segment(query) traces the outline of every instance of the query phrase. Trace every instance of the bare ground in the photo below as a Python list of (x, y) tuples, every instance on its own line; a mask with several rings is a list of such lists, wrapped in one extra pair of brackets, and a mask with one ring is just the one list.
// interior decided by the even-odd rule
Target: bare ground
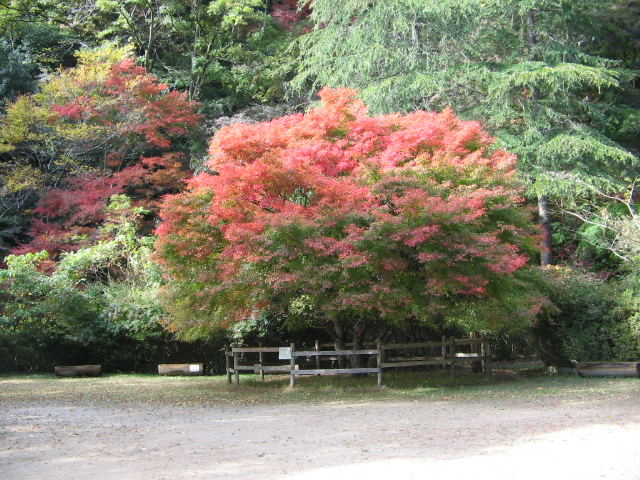
[(634, 387), (632, 394), (549, 396), (518, 398), (425, 398), (399, 401), (389, 400), (346, 402), (325, 401), (274, 405), (220, 404), (177, 406), (140, 402), (115, 404), (105, 401), (0, 401), (0, 478), (5, 480), (22, 479), (234, 479), (287, 480), (392, 478), (415, 479), (458, 477), (478, 479), (591, 479), (640, 480), (640, 400)]

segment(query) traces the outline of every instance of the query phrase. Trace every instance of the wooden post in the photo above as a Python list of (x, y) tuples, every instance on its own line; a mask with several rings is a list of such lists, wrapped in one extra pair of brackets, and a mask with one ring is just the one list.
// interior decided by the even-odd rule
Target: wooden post
[(377, 347), (378, 351), (377, 358), (377, 366), (379, 370), (378, 373), (378, 387), (382, 387), (382, 367), (381, 367), (383, 360), (383, 354), (382, 345), (380, 340), (377, 340)]
[(291, 342), (290, 347), (291, 352), (290, 365), (291, 369), (290, 374), (290, 386), (292, 389), (295, 385), (295, 359), (294, 355), (295, 349), (295, 344)]
[[(265, 378), (264, 370), (262, 369), (264, 362), (263, 352), (261, 350), (259, 353), (259, 357), (260, 373), (261, 379), (264, 380)], [(262, 342), (259, 342), (259, 347), (262, 348), (263, 344)]]
[(225, 347), (225, 361), (226, 369), (227, 383), (231, 385), (231, 370), (230, 372), (231, 365), (231, 361), (230, 357), (231, 355), (231, 349), (227, 344)]
[[(316, 363), (316, 367), (319, 371), (321, 368), (321, 364), (320, 357), (318, 354), (315, 358)], [(315, 343), (315, 348), (316, 352), (320, 351), (320, 344), (318, 340), (316, 340)]]
[(486, 351), (486, 340), (484, 337), (480, 337), (482, 342), (481, 342), (480, 346), (481, 366), (482, 372), (487, 372)]
[[(482, 357), (482, 337), (480, 333), (476, 332), (470, 332), (470, 339), (475, 340), (481, 340), (480, 346), (476, 343), (470, 343), (470, 353), (474, 354), (478, 357)], [(471, 362), (471, 364), (473, 373), (481, 373), (484, 369), (484, 364), (481, 358), (477, 360)]]
[(451, 377), (452, 381), (456, 381), (455, 362), (456, 358), (455, 343), (455, 337), (452, 336), (450, 340), (450, 346), (451, 368)]
[[(340, 354), (337, 358), (338, 368), (343, 369), (341, 368), (345, 368), (345, 356)], [(334, 342), (334, 350), (340, 350), (341, 348), (338, 344)], [(347, 347), (346, 343), (343, 348)], [(333, 368), (333, 364), (332, 362), (332, 366)]]
[(442, 367), (444, 371), (446, 368), (446, 355), (447, 357), (446, 350), (446, 335), (445, 337), (443, 334), (442, 339), (443, 344), (441, 348), (442, 350)]
[(239, 360), (238, 358), (239, 354), (238, 352), (233, 352), (233, 359), (234, 371), (235, 385), (238, 386), (239, 384), (239, 372), (238, 368)]
[(486, 346), (487, 364), (487, 368), (490, 380), (492, 377), (492, 368), (491, 351), (491, 347), (490, 340), (486, 338)]

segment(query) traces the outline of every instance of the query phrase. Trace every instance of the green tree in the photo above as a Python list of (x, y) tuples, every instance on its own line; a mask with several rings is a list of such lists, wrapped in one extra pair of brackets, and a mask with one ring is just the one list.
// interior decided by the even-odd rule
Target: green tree
[(546, 232), (545, 243), (550, 251), (542, 256), (542, 264), (551, 263), (551, 206), (561, 201), (566, 209), (589, 193), (585, 185), (598, 187), (610, 195), (625, 191), (634, 179), (638, 163), (636, 157), (619, 142), (638, 131), (638, 110), (627, 105), (624, 96), (637, 72), (624, 69), (630, 64), (602, 56), (607, 52), (605, 43), (612, 31), (610, 14), (617, 3), (613, 0), (498, 0), (429, 1), (405, 0), (390, 2), (315, 0), (312, 4), (315, 30), (299, 40), (300, 69), (294, 83), (299, 88), (320, 85), (356, 87), (374, 111), (384, 112), (442, 108), (449, 105), (463, 117), (481, 120), (497, 137), (500, 144), (519, 156), (519, 171), (527, 183), (529, 196), (538, 199), (541, 220)]
[[(211, 102), (211, 110), (217, 115), (230, 113), (235, 109), (254, 104), (262, 104), (275, 98), (281, 101), (283, 78), (290, 73), (289, 54), (285, 51), (293, 34), (290, 29), (282, 28), (273, 16), (271, 3), (263, 0), (90, 0), (79, 2), (72, 0), (9, 0), (0, 6), (0, 25), (4, 27), (0, 39), (5, 38), (16, 55), (26, 50), (39, 71), (46, 72), (75, 65), (73, 55), (80, 46), (93, 48), (110, 44), (119, 46), (132, 45), (137, 63), (172, 87), (187, 93), (189, 99)], [(287, 15), (286, 26), (295, 16), (295, 11)], [(283, 21), (281, 8), (277, 19)]]
[(74, 54), (80, 47), (82, 40), (70, 25), (77, 16), (65, 8), (66, 15), (58, 16), (60, 8), (59, 2), (48, 0), (8, 0), (0, 4), (0, 58), (4, 59), (0, 67), (0, 99), (8, 97), (9, 100), (15, 100), (16, 94), (32, 92), (35, 87), (35, 80), (38, 76), (50, 73), (61, 67), (68, 67), (75, 64)]
[[(178, 92), (170, 90), (127, 57), (127, 50), (107, 48), (79, 53), (79, 65), (72, 69), (64, 69), (39, 84), (41, 90), (36, 94), (21, 97), (8, 105), (6, 114), (0, 120), (0, 168), (3, 174), (0, 184), (2, 203), (6, 206), (0, 215), (16, 215), (29, 208), (41, 223), (36, 222), (30, 235), (48, 237), (34, 249), (54, 251), (49, 246), (77, 243), (104, 219), (103, 207), (111, 195), (126, 192), (150, 209), (162, 194), (179, 190), (182, 179), (189, 175), (188, 164), (189, 137), (195, 136), (200, 116), (195, 113), (197, 105)], [(53, 241), (52, 226), (64, 227), (59, 239)]]
[(638, 286), (636, 280), (625, 282), (625, 292), (621, 294), (620, 286), (574, 268), (559, 266), (548, 267), (546, 293), (554, 307), (544, 311), (532, 325), (533, 341), (536, 345), (538, 354), (547, 365), (570, 367), (575, 361), (634, 361), (640, 353), (640, 331), (638, 327), (638, 304), (633, 298)]
[(162, 325), (164, 310), (157, 300), (158, 290), (162, 280), (160, 271), (150, 258), (154, 238), (137, 235), (137, 224), (145, 212), (140, 207), (132, 207), (130, 199), (119, 195), (113, 196), (107, 209), (107, 221), (100, 231), (101, 237), (91, 246), (64, 255), (55, 263), (46, 252), (11, 255), (6, 260), (8, 268), (0, 270), (0, 346), (0, 369), (52, 369), (52, 362), (63, 360), (85, 363), (91, 361), (109, 364), (109, 368), (135, 369), (146, 365), (145, 353), (151, 358), (160, 344), (166, 343), (172, 337), (166, 333)]
[(173, 86), (186, 92), (190, 100), (214, 100), (222, 97), (232, 107), (253, 101), (262, 102), (273, 96), (280, 82), (273, 71), (278, 68), (278, 59), (287, 43), (288, 35), (279, 28), (269, 14), (264, 0), (130, 0), (124, 1), (96, 0), (101, 13), (114, 21), (103, 24), (100, 38), (133, 44), (147, 70), (166, 80)]

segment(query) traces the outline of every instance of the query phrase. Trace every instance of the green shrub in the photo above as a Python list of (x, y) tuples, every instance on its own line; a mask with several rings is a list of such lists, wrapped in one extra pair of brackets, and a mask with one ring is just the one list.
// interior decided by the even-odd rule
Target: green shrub
[(538, 352), (545, 364), (557, 366), (569, 366), (576, 361), (630, 361), (640, 358), (640, 337), (638, 329), (638, 322), (629, 309), (620, 308), (621, 291), (619, 285), (607, 282), (594, 275), (565, 267), (552, 267), (548, 271), (547, 295), (555, 308), (547, 308), (538, 318), (531, 328)]

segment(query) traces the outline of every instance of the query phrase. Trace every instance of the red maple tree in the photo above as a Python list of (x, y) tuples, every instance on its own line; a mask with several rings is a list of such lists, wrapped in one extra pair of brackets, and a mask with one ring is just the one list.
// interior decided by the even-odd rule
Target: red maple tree
[[(160, 213), (163, 222), (157, 230), (159, 259), (168, 271), (167, 297), (173, 328), (188, 335), (249, 317), (274, 308), (291, 318), (309, 316), (328, 325), (375, 321), (400, 322), (408, 318), (428, 319), (433, 312), (451, 308), (455, 304), (477, 305), (517, 291), (518, 276), (539, 240), (521, 196), (522, 189), (516, 177), (514, 155), (493, 148), (491, 139), (476, 122), (461, 122), (449, 109), (441, 113), (421, 112), (370, 117), (353, 91), (322, 89), (322, 108), (256, 125), (239, 124), (222, 129), (211, 142), (208, 166), (213, 173), (203, 173), (190, 180), (186, 192), (167, 197)], [(534, 313), (537, 301), (520, 299), (518, 315)]]
[(82, 63), (78, 68), (64, 71), (45, 85), (39, 98), (42, 107), (49, 109), (47, 141), (53, 156), (51, 163), (63, 165), (56, 173), (56, 179), (44, 189), (37, 207), (33, 211), (34, 217), (30, 234), (32, 241), (13, 250), (17, 254), (45, 250), (54, 255), (90, 242), (97, 233), (97, 228), (105, 219), (105, 206), (112, 195), (125, 193), (135, 201), (135, 206), (143, 206), (153, 214), (157, 212), (159, 198), (168, 193), (176, 193), (184, 187), (184, 181), (191, 176), (185, 151), (188, 147), (184, 141), (196, 127), (201, 117), (196, 112), (197, 104), (187, 100), (184, 94), (171, 90), (128, 58), (111, 66)]

